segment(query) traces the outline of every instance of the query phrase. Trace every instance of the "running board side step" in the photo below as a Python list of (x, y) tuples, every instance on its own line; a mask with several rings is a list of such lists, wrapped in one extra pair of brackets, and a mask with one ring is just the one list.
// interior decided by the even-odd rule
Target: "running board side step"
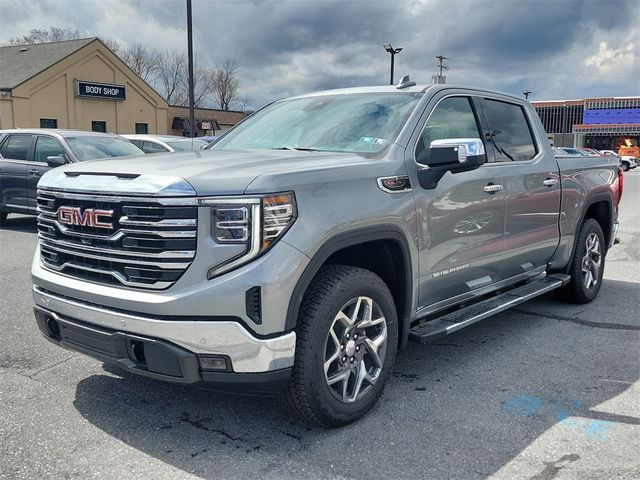
[(524, 285), (442, 316), (418, 321), (412, 325), (409, 335), (409, 340), (424, 344), (444, 337), (454, 332), (536, 297), (566, 285), (570, 279), (570, 275), (560, 274), (552, 274), (541, 279), (533, 281)]

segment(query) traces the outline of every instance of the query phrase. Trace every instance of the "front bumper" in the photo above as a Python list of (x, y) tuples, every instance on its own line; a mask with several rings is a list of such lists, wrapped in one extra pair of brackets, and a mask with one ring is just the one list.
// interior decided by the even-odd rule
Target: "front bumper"
[[(296, 337), (294, 331), (266, 338), (259, 338), (253, 335), (239, 323), (232, 321), (217, 321), (166, 319), (151, 317), (114, 310), (62, 296), (34, 285), (33, 293), (36, 309), (42, 315), (47, 315), (64, 324), (78, 325), (86, 331), (93, 329), (106, 331), (112, 336), (125, 338), (138, 337), (147, 339), (158, 344), (169, 345), (187, 353), (197, 360), (197, 356), (215, 355), (227, 357), (230, 371), (239, 374), (262, 373), (291, 368), (294, 362)], [(63, 346), (81, 351), (83, 350), (67, 342)], [(187, 382), (192, 382), (195, 377), (191, 375), (183, 376)], [(52, 339), (50, 335), (43, 331), (48, 338)]]

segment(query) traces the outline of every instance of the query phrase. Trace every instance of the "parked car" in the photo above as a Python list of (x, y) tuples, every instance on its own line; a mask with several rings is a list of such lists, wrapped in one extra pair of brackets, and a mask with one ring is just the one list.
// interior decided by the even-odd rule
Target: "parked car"
[(628, 171), (631, 169), (635, 168), (640, 165), (640, 159), (630, 155), (621, 155), (617, 152), (610, 150), (602, 150), (601, 153), (614, 156), (619, 159), (620, 164), (624, 171)]
[(616, 241), (623, 175), (614, 157), (555, 156), (536, 112), (527, 100), (492, 91), (448, 85), (418, 85), (405, 79), (400, 85), (337, 90), (304, 95), (274, 102), (243, 121), (203, 151), (138, 158), (130, 162), (106, 160), (62, 167), (46, 174), (39, 183), (39, 243), (32, 266), (36, 322), (43, 335), (53, 343), (157, 380), (283, 395), (287, 405), (303, 419), (325, 426), (338, 426), (361, 418), (379, 399), (398, 352), (410, 340), (423, 344), (438, 339), (552, 290), (564, 301), (586, 304), (595, 298), (602, 284), (606, 254)]
[(566, 155), (579, 156), (589, 156), (586, 152), (581, 150), (581, 149), (574, 147), (553, 147), (563, 151)]
[(128, 139), (146, 153), (179, 152), (199, 150), (206, 146), (209, 142), (196, 138), (190, 138), (177, 136), (161, 135), (135, 134), (124, 134), (123, 137)]
[(0, 225), (3, 225), (8, 213), (36, 214), (36, 186), (42, 175), (51, 169), (66, 164), (108, 157), (119, 157), (144, 154), (141, 150), (126, 139), (114, 134), (57, 129), (12, 129), (10, 130), (0, 130)]
[(586, 147), (577, 147), (577, 149), (585, 153), (586, 155), (591, 156), (602, 156), (601, 152), (595, 149)]

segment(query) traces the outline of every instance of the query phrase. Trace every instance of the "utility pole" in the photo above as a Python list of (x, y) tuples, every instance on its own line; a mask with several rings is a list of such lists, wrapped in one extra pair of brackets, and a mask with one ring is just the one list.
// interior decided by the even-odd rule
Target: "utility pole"
[(443, 62), (449, 58), (442, 55), (435, 56), (438, 60), (438, 69), (439, 73), (432, 76), (432, 83), (437, 84), (442, 84), (446, 83), (446, 76), (442, 73), (450, 68)]
[(192, 0), (187, 0), (187, 19), (188, 53), (188, 82), (189, 98), (190, 138), (194, 137), (195, 118), (194, 107), (194, 89), (193, 66), (193, 55), (192, 22)]
[(524, 96), (525, 99), (528, 99), (529, 96), (532, 92), (528, 90), (523, 90), (522, 92)]

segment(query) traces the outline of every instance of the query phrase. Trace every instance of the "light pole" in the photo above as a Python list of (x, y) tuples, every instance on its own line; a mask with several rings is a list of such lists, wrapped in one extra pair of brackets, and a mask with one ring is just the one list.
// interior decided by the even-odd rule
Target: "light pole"
[(390, 53), (391, 55), (390, 81), (390, 85), (394, 85), (394, 59), (395, 55), (402, 51), (402, 48), (395, 48), (395, 49), (391, 46), (392, 45), (388, 43), (383, 45), (386, 51)]
[(190, 138), (194, 137), (195, 126), (194, 125), (195, 121), (194, 108), (194, 92), (193, 69), (193, 56), (192, 23), (192, 0), (187, 0), (187, 17), (188, 63), (188, 94), (189, 98)]
[(525, 99), (528, 99), (529, 96), (532, 92), (528, 90), (523, 90), (522, 92), (524, 96)]

